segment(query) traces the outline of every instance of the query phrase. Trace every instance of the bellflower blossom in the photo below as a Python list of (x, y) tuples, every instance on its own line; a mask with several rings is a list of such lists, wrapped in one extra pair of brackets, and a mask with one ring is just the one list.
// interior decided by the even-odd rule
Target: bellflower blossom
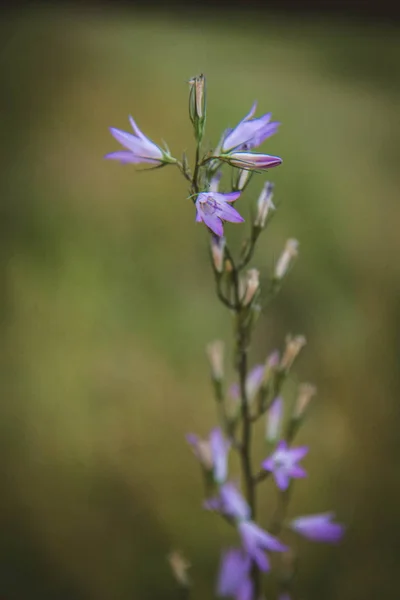
[(305, 470), (296, 463), (308, 453), (308, 447), (304, 446), (295, 448), (289, 448), (287, 443), (285, 440), (281, 440), (278, 444), (276, 449), (271, 456), (266, 459), (262, 464), (262, 468), (273, 473), (278, 488), (284, 491), (288, 488), (289, 484), (291, 478), (302, 478), (306, 476)]
[(223, 236), (223, 221), (227, 221), (235, 223), (245, 222), (241, 216), (229, 203), (233, 202), (239, 198), (240, 192), (223, 193), (213, 192), (202, 192), (197, 196), (196, 203), (196, 208), (197, 212), (196, 219), (197, 222), (203, 222), (216, 236)]
[(169, 163), (175, 163), (176, 161), (169, 153), (163, 150), (157, 145), (142, 133), (131, 116), (129, 118), (134, 134), (130, 133), (111, 127), (110, 131), (113, 136), (125, 149), (107, 154), (105, 158), (119, 161), (124, 164), (129, 163), (150, 163), (158, 166)]
[(225, 438), (220, 428), (214, 428), (210, 434), (208, 440), (202, 440), (194, 434), (188, 434), (186, 438), (188, 442), (192, 447), (195, 455), (206, 470), (213, 472), (213, 476), (215, 481), (220, 484), (226, 480), (228, 468), (228, 453), (230, 448), (230, 444)]
[(300, 517), (299, 517), (291, 521), (288, 525), (290, 529), (312, 541), (320, 542), (335, 543), (339, 542), (343, 536), (345, 528), (341, 524), (332, 522), (335, 513), (330, 512), (324, 513)]
[(249, 150), (258, 146), (269, 137), (276, 133), (280, 122), (270, 122), (271, 116), (270, 112), (258, 118), (252, 118), (257, 108), (257, 103), (255, 102), (250, 111), (235, 128), (227, 131), (222, 143), (222, 152), (226, 153), (232, 150)]
[(205, 508), (219, 512), (233, 519), (236, 523), (237, 529), (242, 541), (243, 547), (249, 556), (250, 556), (262, 571), (269, 571), (269, 561), (267, 556), (264, 551), (285, 552), (288, 548), (276, 538), (258, 526), (257, 524), (250, 520), (251, 514), (250, 507), (236, 486), (231, 482), (226, 482), (220, 489), (218, 497), (205, 501)]
[(266, 572), (270, 569), (269, 560), (267, 554), (263, 551), (284, 552), (289, 548), (272, 535), (265, 531), (252, 521), (242, 521), (238, 523), (238, 530), (242, 540), (243, 546), (246, 551), (251, 557), (257, 565), (259, 569)]
[(251, 559), (242, 549), (232, 548), (223, 553), (219, 573), (216, 592), (217, 595), (223, 597), (230, 597), (236, 600), (252, 600), (253, 594), (253, 585), (250, 577)]

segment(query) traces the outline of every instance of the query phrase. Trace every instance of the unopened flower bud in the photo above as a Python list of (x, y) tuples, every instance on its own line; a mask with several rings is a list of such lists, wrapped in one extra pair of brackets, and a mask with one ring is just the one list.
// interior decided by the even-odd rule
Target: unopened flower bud
[(200, 142), (203, 136), (206, 113), (206, 87), (205, 78), (202, 74), (189, 80), (190, 87), (189, 100), (189, 115), (194, 127), (197, 141)]
[(243, 191), (250, 181), (251, 178), (253, 174), (253, 172), (247, 169), (242, 169), (237, 171), (234, 181), (233, 189), (240, 191)]
[(208, 345), (206, 349), (211, 369), (211, 372), (213, 380), (218, 382), (222, 381), (224, 374), (224, 344), (221, 340), (216, 340)]
[(218, 192), (219, 188), (219, 183), (222, 175), (222, 171), (217, 171), (213, 176), (211, 179), (209, 186), (209, 192)]
[(292, 417), (297, 420), (302, 418), (309, 404), (311, 399), (315, 396), (317, 390), (315, 386), (308, 383), (304, 383), (299, 386), (298, 395), (296, 400), (294, 409)]
[(306, 343), (306, 338), (302, 335), (293, 337), (289, 336), (286, 339), (286, 347), (279, 366), (282, 371), (289, 371), (295, 360), (303, 347)]
[(274, 276), (276, 280), (281, 280), (285, 276), (298, 254), (298, 241), (294, 239), (290, 239), (286, 242), (284, 250), (279, 258), (275, 268), (275, 272)]
[(266, 222), (269, 212), (276, 209), (272, 201), (273, 195), (273, 190), (274, 186), (271, 182), (266, 182), (262, 191), (258, 199), (257, 206), (257, 215), (254, 224), (257, 227), (261, 229), (265, 227)]
[(269, 443), (273, 443), (277, 441), (280, 436), (283, 414), (283, 401), (282, 397), (276, 397), (273, 401), (270, 407), (267, 415), (266, 432), (266, 439)]
[(224, 237), (218, 237), (213, 235), (211, 238), (211, 252), (213, 264), (214, 268), (217, 273), (222, 273), (224, 269), (224, 256), (226, 240)]
[(269, 383), (273, 375), (276, 371), (279, 365), (280, 359), (280, 355), (278, 350), (274, 350), (268, 357), (266, 361), (265, 369), (264, 374), (263, 387), (266, 387)]
[(174, 576), (179, 584), (187, 588), (190, 584), (187, 572), (191, 565), (186, 559), (180, 551), (174, 550), (167, 557), (172, 571)]
[(247, 272), (247, 276), (245, 285), (245, 289), (242, 302), (245, 307), (250, 304), (254, 298), (255, 295), (259, 288), (259, 271), (256, 269), (251, 269)]

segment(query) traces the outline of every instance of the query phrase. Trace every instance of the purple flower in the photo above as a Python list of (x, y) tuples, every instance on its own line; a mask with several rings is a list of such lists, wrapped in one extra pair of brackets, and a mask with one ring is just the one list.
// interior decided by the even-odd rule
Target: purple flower
[(250, 577), (251, 559), (242, 549), (231, 548), (223, 553), (218, 578), (216, 594), (223, 597), (230, 597), (236, 600), (252, 600), (253, 596), (253, 586)]
[(222, 150), (224, 153), (234, 149), (239, 150), (249, 150), (260, 145), (266, 139), (276, 133), (279, 123), (277, 122), (270, 122), (271, 116), (270, 112), (258, 118), (252, 118), (256, 110), (257, 104), (255, 101), (250, 111), (244, 118), (235, 128), (230, 130), (226, 133), (222, 143)]
[(236, 223), (245, 221), (241, 216), (229, 203), (238, 199), (241, 192), (233, 192), (225, 194), (216, 192), (203, 192), (198, 195), (196, 202), (197, 213), (196, 218), (196, 222), (204, 222), (209, 229), (218, 236), (223, 236), (223, 221), (228, 221)]
[[(265, 369), (265, 365), (256, 365), (249, 373), (246, 379), (246, 394), (249, 404), (253, 401), (262, 383)], [(238, 400), (240, 396), (240, 386), (236, 383), (230, 387), (230, 395), (234, 400)]]
[(233, 482), (228, 482), (220, 487), (219, 494), (218, 496), (205, 501), (204, 506), (206, 509), (213, 510), (230, 517), (237, 521), (250, 519), (251, 514), (250, 507), (236, 486)]
[(260, 169), (267, 169), (278, 166), (282, 163), (282, 159), (280, 157), (257, 153), (239, 151), (237, 152), (219, 156), (220, 160), (227, 162), (231, 165), (243, 169), (255, 170)]
[(290, 478), (301, 478), (306, 476), (305, 470), (301, 467), (297, 465), (297, 462), (303, 458), (307, 454), (308, 448), (304, 446), (295, 448), (288, 448), (288, 444), (285, 440), (281, 440), (278, 444), (276, 449), (273, 454), (261, 464), (264, 469), (273, 473), (278, 489), (285, 490), (289, 487)]
[(213, 471), (213, 477), (216, 482), (221, 484), (226, 480), (228, 467), (228, 455), (230, 444), (224, 437), (220, 428), (214, 428), (210, 434), (208, 440), (203, 440), (194, 434), (188, 434), (186, 438), (188, 442), (192, 447), (196, 457), (207, 471)]
[(283, 544), (276, 538), (262, 529), (255, 523), (251, 521), (242, 521), (238, 523), (238, 529), (242, 540), (243, 546), (246, 551), (251, 557), (262, 571), (268, 571), (270, 567), (268, 558), (264, 550), (276, 552), (284, 552), (288, 550), (288, 547)]
[(345, 529), (344, 526), (338, 523), (333, 523), (334, 513), (330, 512), (313, 515), (300, 517), (299, 517), (290, 522), (289, 526), (292, 530), (312, 541), (332, 543), (336, 543), (340, 541), (344, 534)]
[(175, 163), (176, 161), (171, 155), (163, 150), (143, 134), (136, 124), (131, 115), (129, 118), (134, 134), (130, 133), (114, 128), (110, 128), (110, 131), (113, 136), (126, 150), (118, 151), (107, 154), (104, 158), (117, 160), (124, 164), (129, 163), (149, 163), (157, 165), (168, 163)]

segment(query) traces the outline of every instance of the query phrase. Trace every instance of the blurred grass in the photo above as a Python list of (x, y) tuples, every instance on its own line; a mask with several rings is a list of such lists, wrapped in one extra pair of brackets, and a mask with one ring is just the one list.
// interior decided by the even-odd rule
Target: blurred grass
[[(177, 597), (164, 555), (174, 546), (184, 548), (194, 565), (195, 598), (209, 598), (220, 546), (235, 538), (225, 525), (201, 511), (201, 480), (183, 438), (186, 431), (206, 433), (214, 418), (203, 346), (216, 336), (230, 340), (230, 317), (216, 304), (207, 261), (207, 235), (193, 220), (193, 206), (185, 201), (186, 187), (172, 168), (146, 174), (101, 159), (116, 146), (106, 127), (128, 128), (129, 113), (153, 140), (166, 139), (173, 152), (192, 147), (185, 80), (201, 71), (207, 74), (209, 106), (207, 134), (215, 144), (222, 128), (237, 123), (255, 100), (282, 122), (281, 131), (264, 149), (284, 157), (284, 166), (271, 173), (281, 205), (253, 263), (268, 270), (289, 236), (301, 240), (301, 257), (277, 301), (262, 318), (251, 356), (258, 361), (282, 343), (287, 332), (305, 333), (310, 343), (298, 367), (298, 380), (315, 380), (320, 397), (299, 440), (310, 440), (309, 480), (296, 488), (292, 514), (336, 509), (340, 518), (349, 522), (348, 536), (339, 551), (301, 544), (300, 597), (352, 600), (398, 595), (399, 459), (399, 278), (398, 119), (400, 45), (396, 29), (333, 21), (303, 21), (256, 15), (212, 15), (210, 25), (203, 17), (121, 12), (56, 10), (37, 6), (3, 22), (1, 28), (2, 125), (1, 240), (3, 291), (1, 309), (1, 468), (3, 489), (0, 507), (2, 528), (0, 592), (7, 598), (111, 599)], [(255, 178), (241, 207), (247, 216), (263, 180)], [(262, 507), (271, 504), (272, 487), (263, 492)], [(237, 243), (242, 230), (226, 227)]]

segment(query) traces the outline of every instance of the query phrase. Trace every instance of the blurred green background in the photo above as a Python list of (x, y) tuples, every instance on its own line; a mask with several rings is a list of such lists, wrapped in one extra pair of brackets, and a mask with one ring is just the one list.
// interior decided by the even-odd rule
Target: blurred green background
[[(173, 167), (148, 173), (103, 160), (103, 154), (119, 148), (107, 130), (110, 125), (128, 130), (129, 113), (155, 142), (165, 138), (174, 154), (193, 147), (187, 111), (188, 78), (203, 71), (207, 76), (209, 107), (207, 137), (215, 144), (223, 128), (237, 124), (257, 98), (260, 112), (272, 111), (283, 127), (262, 149), (283, 157), (284, 165), (270, 173), (281, 205), (252, 262), (266, 273), (274, 263), (287, 237), (300, 239), (301, 256), (279, 296), (260, 320), (251, 356), (258, 363), (273, 349), (282, 346), (286, 333), (304, 333), (309, 341), (286, 395), (289, 400), (297, 382), (314, 381), (319, 393), (299, 441), (310, 443), (309, 479), (296, 486), (290, 515), (335, 510), (339, 520), (348, 523), (347, 539), (336, 549), (295, 541), (300, 557), (296, 599), (354, 600), (399, 597), (400, 521), (399, 365), (400, 293), (398, 171), (400, 154), (398, 120), (400, 43), (397, 28), (352, 22), (250, 13), (179, 16), (174, 13), (41, 8), (37, 6), (2, 19), (0, 52), (2, 157), (1, 203), (1, 393), (0, 596), (7, 599), (110, 600), (177, 598), (177, 591), (165, 557), (171, 548), (181, 548), (193, 563), (194, 599), (211, 598), (220, 547), (237, 539), (227, 525), (201, 510), (202, 487), (198, 469), (183, 437), (187, 430), (205, 435), (215, 420), (204, 346), (215, 337), (230, 341), (230, 316), (216, 301), (208, 262), (206, 229), (196, 223), (184, 180)], [(241, 202), (241, 212), (247, 217), (265, 178), (257, 176)], [(260, 496), (262, 524), (276, 492), (268, 483)], [(226, 226), (237, 242), (246, 227)]]

